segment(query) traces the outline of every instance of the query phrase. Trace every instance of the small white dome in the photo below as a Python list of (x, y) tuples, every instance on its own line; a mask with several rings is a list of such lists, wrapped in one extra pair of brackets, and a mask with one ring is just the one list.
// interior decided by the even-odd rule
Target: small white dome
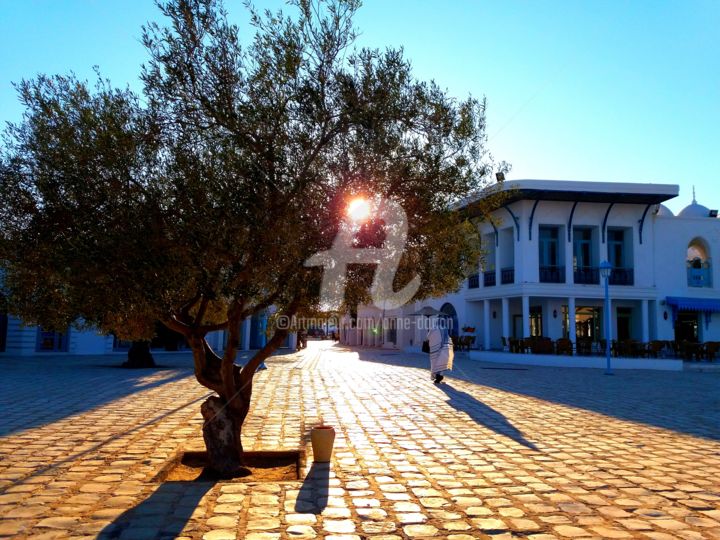
[(674, 217), (674, 215), (672, 211), (666, 206), (662, 204), (660, 204), (657, 212), (656, 215), (662, 217)]
[(691, 218), (696, 218), (709, 217), (710, 210), (706, 207), (697, 203), (698, 202), (694, 201), (692, 203), (679, 212), (678, 217)]

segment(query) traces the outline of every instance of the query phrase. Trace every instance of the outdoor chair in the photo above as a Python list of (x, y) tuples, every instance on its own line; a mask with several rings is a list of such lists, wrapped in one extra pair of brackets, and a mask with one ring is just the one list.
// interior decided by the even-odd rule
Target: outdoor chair
[(592, 351), (592, 340), (585, 338), (581, 338), (577, 340), (576, 346), (578, 355), (589, 356)]
[(557, 355), (568, 355), (572, 356), (573, 352), (573, 345), (571, 340), (567, 338), (561, 338), (556, 340), (555, 347), (555, 351)]
[(649, 357), (658, 358), (661, 354), (665, 346), (665, 342), (657, 340), (654, 340), (648, 343), (647, 349), (647, 353)]
[(532, 354), (553, 354), (553, 345), (551, 340), (547, 337), (536, 337), (530, 340), (530, 346)]
[(470, 335), (466, 335), (460, 337), (458, 341), (459, 345), (458, 349), (461, 351), (465, 349), (468, 353), (471, 347), (474, 343), (475, 337)]
[(524, 354), (528, 354), (532, 352), (532, 339), (528, 338), (524, 338), (520, 340), (519, 341), (519, 352), (523, 353)]
[(638, 357), (640, 353), (640, 350), (638, 346), (638, 342), (629, 339), (619, 341), (618, 346), (618, 354), (620, 357), (631, 358)]
[(681, 348), (683, 352), (682, 357), (683, 355), (684, 360), (691, 361), (698, 361), (702, 360), (705, 355), (705, 349), (704, 344), (695, 342), (685, 341), (681, 343)]
[(720, 342), (715, 341), (705, 342), (705, 357), (708, 361), (712, 361), (715, 359), (716, 355), (720, 349)]

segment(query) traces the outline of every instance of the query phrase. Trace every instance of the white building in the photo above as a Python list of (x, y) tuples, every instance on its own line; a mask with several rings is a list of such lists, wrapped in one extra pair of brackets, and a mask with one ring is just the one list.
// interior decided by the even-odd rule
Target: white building
[[(49, 331), (37, 326), (26, 325), (18, 318), (0, 313), (0, 354), (24, 356), (59, 354), (98, 355), (118, 353), (126, 354), (130, 346), (129, 342), (121, 341), (111, 335), (102, 335), (92, 331), (80, 331), (71, 327), (63, 332)], [(246, 318), (241, 325), (240, 350), (258, 349), (266, 344), (267, 313)], [(158, 326), (158, 336), (152, 343), (152, 352), (187, 350), (183, 337), (160, 326)], [(228, 334), (224, 331), (210, 333), (207, 338), (209, 344), (216, 350), (223, 350)], [(286, 346), (295, 347), (295, 335), (288, 337)]]
[[(357, 317), (364, 322), (385, 320), (384, 329), (353, 329), (347, 320), (341, 334), (347, 343), (419, 350), (425, 331), (414, 324), (424, 319), (410, 316), (426, 305), (452, 315), (456, 332), (463, 334), (462, 327), (473, 327), (474, 346), (480, 350), (506, 350), (509, 339), (545, 336), (553, 340), (569, 338), (574, 344), (584, 336), (597, 343), (608, 335), (615, 340), (720, 341), (720, 315), (712, 316), (720, 311), (720, 275), (712, 263), (713, 251), (720, 251), (720, 224), (716, 212), (694, 202), (675, 216), (662, 203), (678, 195), (678, 185), (534, 180), (505, 181), (502, 190), (509, 192), (503, 206), (493, 213), (494, 223), (486, 221), (478, 225), (486, 260), (458, 292), (384, 314), (372, 306), (362, 306)], [(604, 282), (599, 273), (599, 264), (606, 259), (613, 266), (608, 283), (611, 300), (611, 327), (608, 333), (604, 323)]]

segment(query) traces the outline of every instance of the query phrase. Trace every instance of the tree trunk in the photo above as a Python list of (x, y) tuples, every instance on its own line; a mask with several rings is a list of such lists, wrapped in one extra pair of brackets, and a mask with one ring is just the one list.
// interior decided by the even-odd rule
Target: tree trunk
[[(246, 314), (234, 308), (228, 312), (228, 340), (222, 358), (214, 352), (200, 332), (193, 334), (189, 332), (186, 336), (193, 351), (196, 377), (199, 383), (219, 394), (210, 397), (201, 405), (201, 412), (204, 420), (203, 437), (207, 451), (209, 467), (223, 478), (230, 478), (240, 475), (243, 471), (243, 451), (241, 439), (241, 430), (249, 410), (252, 394), (253, 378), (258, 366), (278, 348), (287, 334), (287, 330), (276, 330), (273, 336), (262, 349), (255, 354), (242, 369), (234, 363), (239, 344), (239, 324)], [(294, 315), (297, 308), (297, 299), (288, 311)]]
[(128, 353), (128, 360), (122, 364), (122, 367), (129, 368), (151, 368), (156, 367), (153, 356), (150, 351), (149, 342), (147, 341), (133, 341)]
[(208, 455), (208, 460), (210, 468), (223, 478), (230, 478), (238, 476), (242, 469), (242, 456), (243, 452), (241, 438), (241, 420), (233, 418), (232, 409), (226, 405), (220, 397), (210, 396), (201, 406), (201, 412), (204, 420), (203, 431), (203, 436)]

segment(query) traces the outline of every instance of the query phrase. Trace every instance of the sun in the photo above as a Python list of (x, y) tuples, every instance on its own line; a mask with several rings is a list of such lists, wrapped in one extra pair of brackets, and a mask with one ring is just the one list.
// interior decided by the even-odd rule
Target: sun
[(359, 223), (367, 220), (370, 215), (370, 205), (367, 199), (361, 197), (357, 197), (350, 202), (346, 212), (352, 221)]

